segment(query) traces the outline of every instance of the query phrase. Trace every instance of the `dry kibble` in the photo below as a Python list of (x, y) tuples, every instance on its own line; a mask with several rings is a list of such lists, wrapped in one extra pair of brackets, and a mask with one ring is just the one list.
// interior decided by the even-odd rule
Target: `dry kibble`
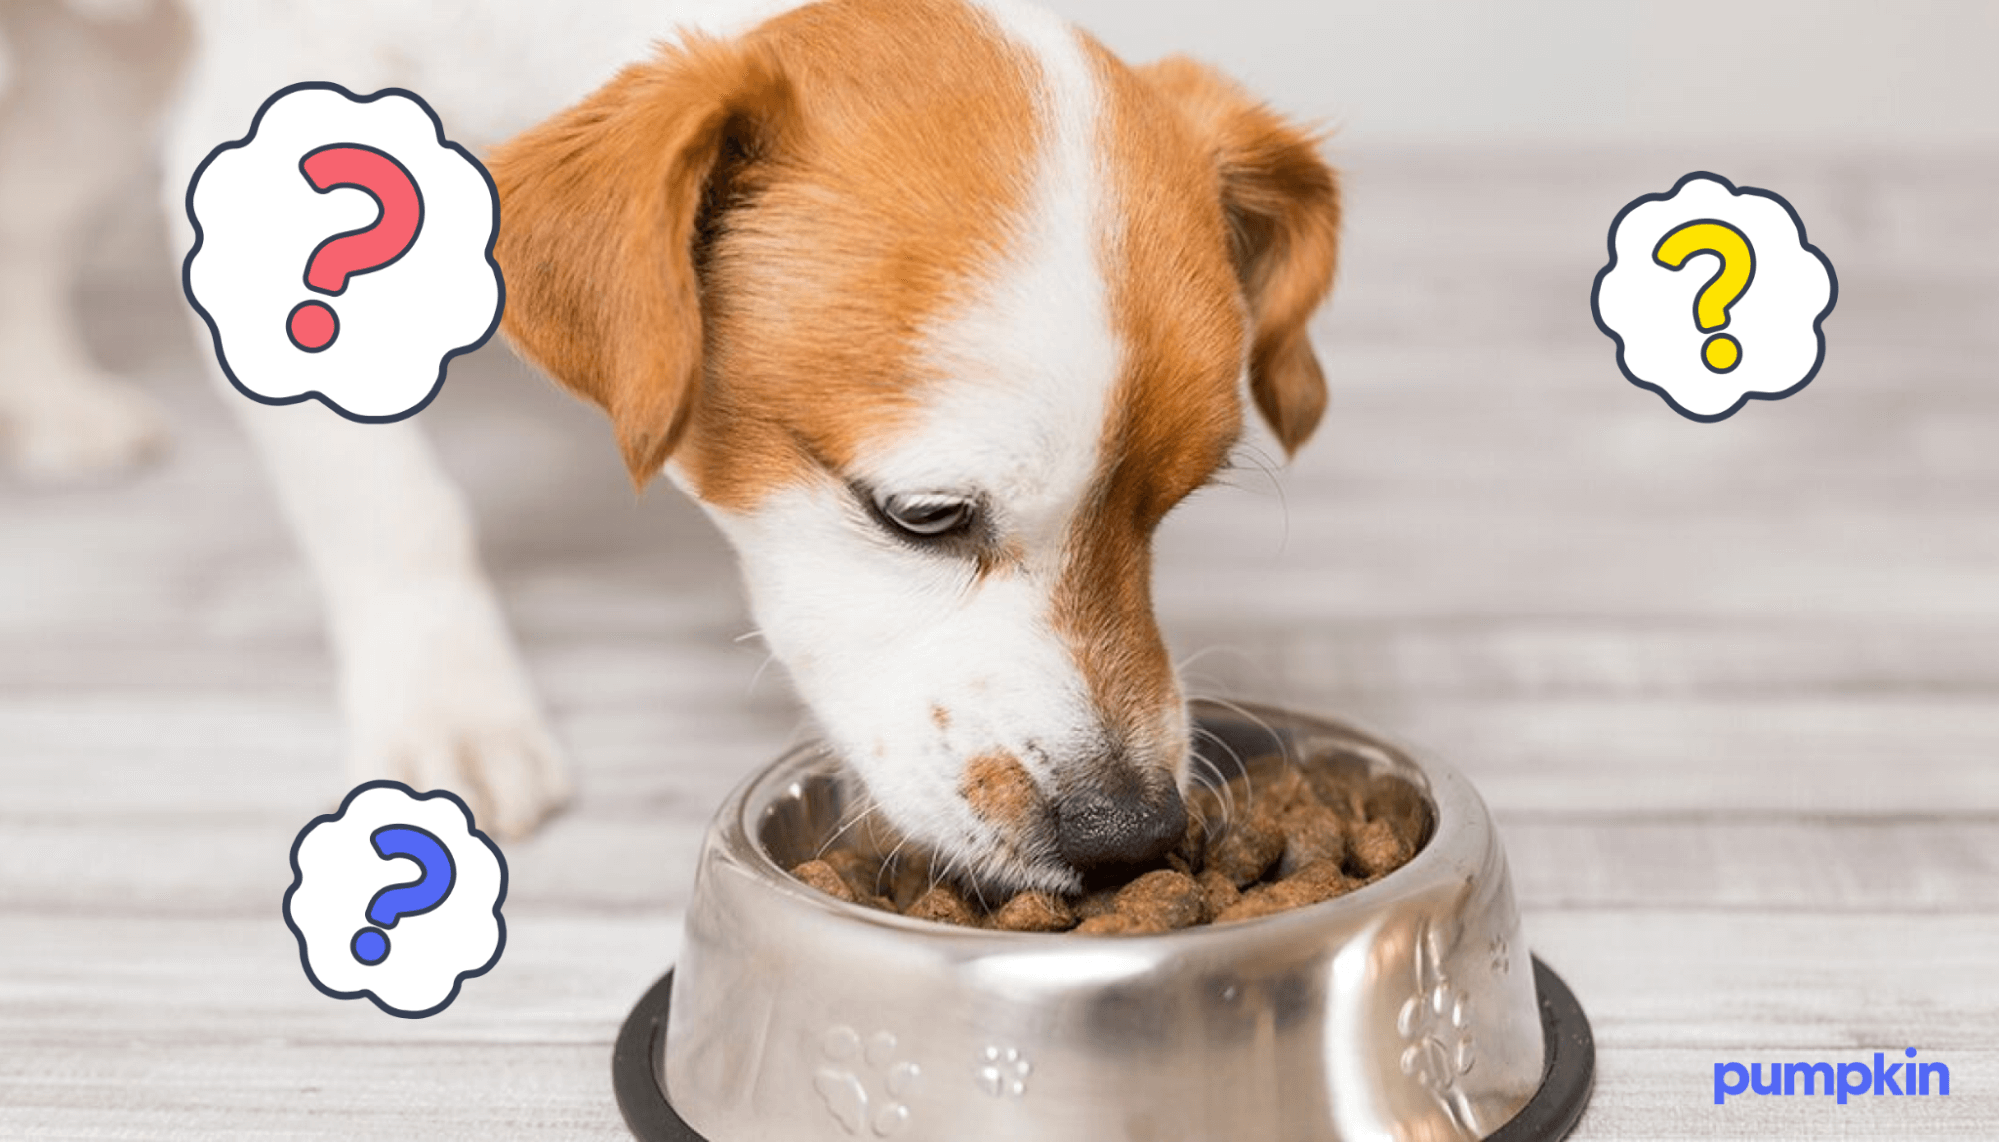
[(885, 862), (874, 849), (833, 849), (792, 869), (798, 880), (837, 898), (930, 921), (1019, 932), (1067, 932), (1102, 936), (1163, 933), (1205, 923), (1227, 923), (1265, 916), (1338, 897), (1401, 866), (1414, 854), (1423, 824), (1415, 813), (1414, 792), (1383, 785), (1391, 780), (1323, 767), (1286, 765), (1267, 757), (1251, 764), (1272, 776), (1254, 788), (1239, 776), (1221, 790), (1203, 789), (1189, 796), (1188, 831), (1158, 865), (1122, 884), (1102, 887), (1072, 899), (1034, 890), (1017, 893), (994, 910), (970, 901), (955, 884), (935, 878), (926, 859), (908, 852)]
[(1116, 907), (1116, 888), (1112, 887), (1091, 892), (1080, 897), (1075, 903), (1075, 909), (1079, 919), (1088, 920), (1113, 912)]
[(947, 883), (940, 882), (932, 886), (916, 898), (906, 911), (906, 915), (920, 919), (959, 925), (977, 927), (980, 922), (979, 916), (954, 887)]
[(886, 894), (894, 901), (898, 909), (907, 913), (913, 909), (916, 901), (924, 895), (937, 883), (931, 875), (926, 862), (911, 861), (898, 863), (892, 867), (888, 880), (889, 886)]
[(1345, 777), (1327, 769), (1313, 769), (1307, 775), (1307, 779), (1320, 803), (1333, 810), (1349, 821), (1358, 822), (1365, 818), (1365, 791)]
[(1115, 900), (1117, 913), (1165, 930), (1184, 928), (1199, 923), (1205, 912), (1204, 896), (1197, 882), (1186, 874), (1170, 869), (1162, 869), (1146, 873), (1117, 892)]
[(1320, 800), (1299, 767), (1285, 766), (1268, 783), (1254, 789), (1253, 796), (1261, 802), (1252, 808), (1279, 818), (1289, 811), (1301, 805), (1318, 805)]
[(1413, 847), (1399, 836), (1387, 822), (1378, 820), (1363, 823), (1354, 832), (1351, 851), (1356, 867), (1370, 879), (1382, 876), (1403, 864), (1413, 855)]
[(1171, 855), (1178, 858), (1186, 867), (1185, 872), (1197, 872), (1204, 866), (1207, 837), (1206, 820), (1199, 814), (1190, 812), (1185, 833)]
[(1347, 875), (1338, 859), (1316, 861), (1291, 877), (1276, 883), (1274, 888), (1297, 906), (1315, 903), (1342, 895), (1360, 886), (1360, 882)]
[(1109, 913), (1084, 921), (1072, 931), (1080, 934), (1091, 935), (1148, 935), (1169, 931), (1165, 926), (1151, 920), (1122, 913)]
[(1257, 886), (1247, 893), (1243, 893), (1235, 903), (1215, 915), (1213, 924), (1224, 924), (1261, 917), (1280, 911), (1286, 907), (1273, 898), (1267, 891), (1271, 886)]
[(1228, 876), (1238, 887), (1244, 887), (1258, 880), (1282, 854), (1286, 840), (1278, 824), (1266, 814), (1261, 812), (1232, 824), (1210, 848), (1207, 867)]
[(1241, 898), (1241, 892), (1232, 879), (1218, 871), (1210, 869), (1202, 872), (1197, 879), (1203, 893), (1205, 907), (1204, 912), (1208, 920), (1212, 921)]
[(1054, 932), (1067, 930), (1075, 926), (1078, 920), (1076, 912), (1065, 899), (1044, 892), (1028, 891), (1016, 895), (991, 915), (992, 927), (999, 930), (1029, 932)]
[(857, 897), (864, 898), (880, 896), (882, 887), (882, 872), (879, 860), (853, 849), (831, 849), (824, 854), (821, 861), (837, 872)]
[(1297, 804), (1285, 812), (1279, 823), (1285, 838), (1285, 846), (1278, 863), (1276, 877), (1286, 878), (1319, 861), (1343, 862), (1346, 853), (1345, 830), (1339, 815), (1315, 801), (1309, 804)]
[(1337, 861), (1323, 860), (1308, 866), (1290, 878), (1258, 885), (1243, 894), (1239, 901), (1218, 913), (1215, 919), (1218, 924), (1263, 916), (1328, 900), (1358, 887), (1359, 883), (1347, 876)]
[(791, 870), (792, 875), (812, 888), (846, 902), (853, 903), (857, 901), (857, 895), (831, 864), (824, 860), (813, 860), (802, 863)]

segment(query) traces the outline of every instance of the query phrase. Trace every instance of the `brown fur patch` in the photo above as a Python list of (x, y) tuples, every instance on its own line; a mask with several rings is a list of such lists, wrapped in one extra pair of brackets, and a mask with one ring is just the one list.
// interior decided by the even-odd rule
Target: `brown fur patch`
[(1167, 102), (1101, 47), (1085, 39), (1102, 95), (1098, 140), (1109, 179), (1107, 233), (1100, 239), (1113, 323), (1124, 350), (1123, 372), (1116, 382), (1093, 499), (1086, 502), (1070, 530), (1066, 565), (1056, 589), (1054, 619), (1076, 656), (1099, 712), (1137, 761), (1176, 762), (1158, 755), (1171, 744), (1157, 740), (1158, 714), (1179, 702), (1178, 688), (1153, 614), (1150, 587), (1152, 533), (1169, 509), (1208, 478), (1226, 457), (1240, 430), (1241, 414), (1237, 386), (1244, 357), (1242, 305), (1210, 161), (1199, 140)]
[(956, 0), (831, 0), (781, 15), (728, 45), (697, 39), (626, 71), (582, 103), (498, 151), (491, 165), (504, 202), (500, 258), (510, 289), (506, 331), (532, 360), (610, 413), (634, 480), (642, 485), (676, 449), (700, 496), (721, 507), (748, 509), (776, 487), (847, 467), (867, 439), (896, 430), (930, 379), (918, 373), (913, 351), (924, 324), (1006, 253), (1029, 186), (1039, 134), (1033, 91), (1038, 67), (979, 12)]
[(1124, 369), (1115, 389), (1096, 493), (1071, 528), (1068, 561), (1056, 593), (1054, 620), (1071, 645), (1109, 727), (1142, 760), (1160, 724), (1158, 713), (1179, 702), (1178, 688), (1151, 609), (1151, 536), (1168, 510), (1213, 475), (1240, 434), (1241, 414), (1237, 385), (1246, 357), (1253, 393), (1287, 450), (1302, 442), (1318, 419), (1325, 391), (1303, 327), (1330, 283), (1339, 209), (1331, 174), (1316, 157), (1313, 141), (1206, 69), (1177, 60), (1135, 72), (1085, 37), (1104, 99), (1100, 142), (1111, 187), (1111, 226), (1103, 252), (1114, 324), (1125, 349)]
[(1043, 799), (1031, 776), (1019, 760), (1010, 753), (997, 751), (978, 755), (964, 766), (959, 791), (975, 814), (990, 824), (1008, 831), (1019, 831), (1043, 809)]
[(1336, 175), (1318, 155), (1318, 138), (1292, 125), (1216, 71), (1184, 57), (1174, 57), (1138, 70), (1143, 81), (1174, 107), (1208, 152), (1230, 232), (1233, 258), (1250, 308), (1253, 336), (1249, 365), (1252, 394), (1287, 452), (1295, 452), (1316, 427), (1326, 405), (1326, 386), (1306, 333), (1307, 323), (1330, 290), (1337, 261), (1341, 203)]
[(509, 289), (503, 329), (517, 350), (570, 390), (606, 409), (634, 482), (642, 486), (672, 452), (685, 428), (702, 369), (701, 296), (692, 261), (703, 199), (726, 150), (759, 145), (747, 141), (775, 137), (793, 114), (792, 88), (771, 54), (754, 46), (690, 37), (682, 48), (664, 48), (652, 62), (630, 66), (585, 100), (497, 149), (488, 163), (501, 199), (502, 226), (494, 249)]

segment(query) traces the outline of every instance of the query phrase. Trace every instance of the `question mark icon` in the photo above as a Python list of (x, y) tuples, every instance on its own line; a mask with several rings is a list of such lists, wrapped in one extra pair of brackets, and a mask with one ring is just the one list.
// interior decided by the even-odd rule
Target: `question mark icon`
[[(383, 151), (360, 144), (342, 143), (315, 148), (301, 159), (298, 168), (317, 192), (324, 194), (340, 188), (358, 188), (375, 200), (379, 213), (375, 221), (365, 227), (337, 234), (320, 242), (307, 262), (303, 281), (309, 289), (330, 296), (342, 295), (352, 277), (382, 269), (400, 259), (413, 245), (422, 226), (425, 211), (421, 191), (403, 164)], [(296, 305), (287, 317), (287, 332), (295, 347), (314, 354), (331, 346), (339, 332), (338, 317), (330, 306), (311, 298)]]
[(1678, 271), (1690, 257), (1700, 254), (1714, 254), (1722, 264), (1696, 296), (1694, 311), (1696, 326), (1703, 332), (1715, 331), (1702, 346), (1702, 361), (1714, 373), (1728, 373), (1740, 364), (1743, 350), (1735, 337), (1719, 332), (1730, 323), (1730, 308), (1744, 295), (1755, 275), (1755, 257), (1749, 240), (1738, 228), (1717, 219), (1699, 219), (1685, 224), (1667, 233), (1654, 249), (1653, 258), (1660, 266)]
[(365, 927), (355, 932), (350, 945), (354, 958), (364, 965), (376, 965), (385, 961), (390, 952), (388, 936), (381, 930), (395, 927), (401, 918), (426, 913), (438, 907), (450, 894), (456, 882), (456, 868), (448, 849), (429, 831), (402, 823), (380, 827), (371, 834), (371, 844), (383, 860), (402, 856), (416, 861), (422, 873), (417, 880), (386, 886), (372, 897), (365, 915), (374, 927)]

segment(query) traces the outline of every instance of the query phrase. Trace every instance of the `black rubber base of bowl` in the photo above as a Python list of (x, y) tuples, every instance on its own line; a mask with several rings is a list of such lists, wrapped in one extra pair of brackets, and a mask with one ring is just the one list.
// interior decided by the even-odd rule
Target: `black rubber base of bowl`
[[(1539, 1091), (1518, 1114), (1487, 1138), (1494, 1140), (1552, 1140), (1566, 1138), (1580, 1117), (1592, 1091), (1595, 1060), (1593, 1036), (1586, 1016), (1566, 984), (1536, 957), (1533, 966), (1544, 1031), (1544, 1077)], [(662, 1085), (666, 1030), (673, 973), (670, 969), (640, 1000), (624, 1022), (615, 1045), (612, 1063), (614, 1091), (625, 1121), (637, 1140), (694, 1141), (703, 1139), (673, 1108)]]

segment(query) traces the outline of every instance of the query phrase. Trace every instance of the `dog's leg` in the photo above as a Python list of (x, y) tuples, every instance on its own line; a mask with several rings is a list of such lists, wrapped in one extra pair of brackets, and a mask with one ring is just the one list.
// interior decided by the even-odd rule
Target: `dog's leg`
[(164, 443), (164, 422), (152, 402), (130, 385), (110, 376), (92, 360), (76, 325), (72, 297), (86, 229), (115, 190), (136, 174), (149, 153), (156, 106), (179, 54), (180, 18), (167, 4), (136, 5), (102, 23), (73, 13), (55, 0), (10, 0), (4, 17), (10, 44), (10, 82), (0, 97), (0, 430), (12, 462), (30, 478), (60, 483), (115, 472), (144, 459)]
[[(234, 390), (209, 356), (206, 364), (223, 402), (236, 413), (269, 471), (277, 496), (323, 591), (349, 734), (350, 779), (397, 778), (422, 791), (446, 787), (467, 799), (483, 828), (518, 837), (566, 800), (570, 789), (562, 758), (547, 728), (492, 586), (481, 569), (469, 513), (415, 423), (363, 424), (349, 422), (315, 401), (273, 408), (250, 400)], [(186, 183), (196, 165), (218, 142), (241, 137), (255, 109), (285, 78), (257, 87), (233, 69), (197, 69), (168, 137), (162, 198), (177, 252), (187, 250), (193, 234), (183, 206)], [(213, 342), (197, 320), (197, 337), (205, 350)]]

